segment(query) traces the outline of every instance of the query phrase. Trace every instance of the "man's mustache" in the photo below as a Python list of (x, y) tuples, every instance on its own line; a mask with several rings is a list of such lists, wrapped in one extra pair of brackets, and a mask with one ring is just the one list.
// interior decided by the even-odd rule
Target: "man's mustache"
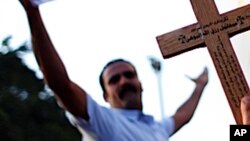
[(128, 92), (132, 92), (136, 93), (136, 91), (137, 91), (135, 86), (130, 84), (126, 84), (120, 89), (119, 93), (119, 97), (122, 98), (123, 98), (124, 94)]

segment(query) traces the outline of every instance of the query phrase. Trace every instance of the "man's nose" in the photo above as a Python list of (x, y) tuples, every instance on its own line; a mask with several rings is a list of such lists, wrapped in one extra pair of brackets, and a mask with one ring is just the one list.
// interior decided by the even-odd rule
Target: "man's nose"
[(119, 84), (120, 82), (120, 85), (123, 85), (129, 83), (129, 79), (124, 76), (121, 76), (120, 80)]

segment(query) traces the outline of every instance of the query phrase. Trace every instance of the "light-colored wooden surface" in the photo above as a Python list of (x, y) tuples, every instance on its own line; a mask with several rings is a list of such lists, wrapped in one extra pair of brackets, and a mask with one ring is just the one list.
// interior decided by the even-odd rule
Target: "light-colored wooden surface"
[(156, 37), (158, 43), (161, 51), (164, 58), (168, 58), (200, 47), (207, 47), (207, 48), (212, 59), (219, 77), (231, 109), (237, 124), (242, 124), (240, 109), (240, 99), (245, 95), (249, 94), (249, 88), (236, 55), (233, 49), (232, 45), (230, 41), (230, 37), (248, 30), (250, 29), (250, 5), (245, 6), (228, 12), (220, 15), (215, 4), (214, 0), (190, 0), (197, 19), (199, 22)]

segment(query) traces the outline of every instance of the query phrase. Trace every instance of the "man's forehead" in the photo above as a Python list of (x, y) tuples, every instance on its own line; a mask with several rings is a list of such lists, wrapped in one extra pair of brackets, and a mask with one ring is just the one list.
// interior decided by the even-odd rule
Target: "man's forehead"
[(135, 70), (132, 64), (125, 62), (118, 62), (114, 63), (110, 65), (104, 70), (103, 77), (110, 77), (116, 74), (117, 74), (127, 71), (131, 71), (135, 72)]

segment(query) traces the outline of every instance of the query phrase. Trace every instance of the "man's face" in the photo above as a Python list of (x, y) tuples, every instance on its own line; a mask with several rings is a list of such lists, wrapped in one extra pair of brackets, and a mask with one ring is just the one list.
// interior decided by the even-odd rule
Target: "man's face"
[(113, 64), (112, 64), (106, 68), (103, 74), (103, 79), (105, 90), (105, 100), (110, 103), (112, 107), (117, 108), (131, 109), (135, 109), (142, 110), (142, 106), (141, 95), (142, 89), (141, 84), (137, 76), (137, 74), (134, 68), (131, 64), (124, 62), (117, 62)]

